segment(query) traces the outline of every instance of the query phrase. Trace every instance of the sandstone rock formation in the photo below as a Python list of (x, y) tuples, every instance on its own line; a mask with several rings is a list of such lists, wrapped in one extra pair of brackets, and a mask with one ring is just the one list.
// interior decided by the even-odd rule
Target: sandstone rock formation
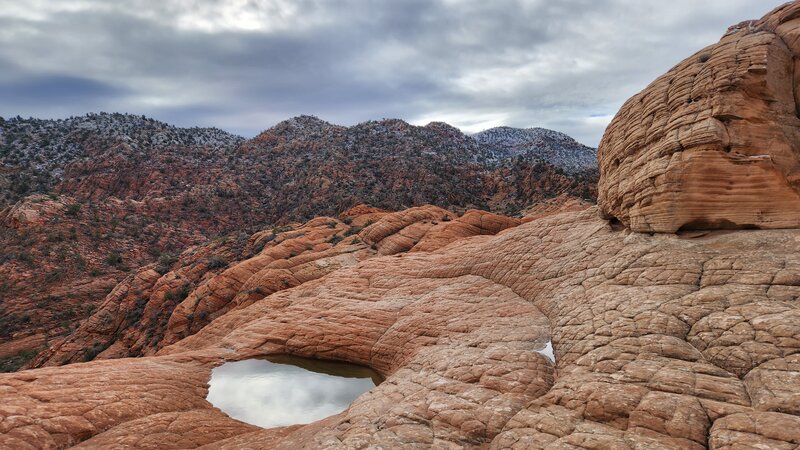
[[(66, 334), (91, 313), (115, 285), (163, 255), (178, 255), (191, 246), (225, 235), (234, 240), (262, 228), (336, 214), (359, 203), (395, 210), (432, 203), (462, 213), (471, 207), (519, 215), (536, 202), (565, 194), (588, 199), (595, 199), (597, 170), (565, 173), (555, 166), (556, 159), (525, 153), (514, 157), (441, 122), (418, 127), (399, 120), (370, 121), (350, 127), (337, 126), (307, 115), (284, 121), (249, 140), (212, 128), (180, 128), (141, 116), (102, 113), (57, 120), (0, 118), (0, 248), (7, 249), (0, 257), (0, 371), (15, 370), (36, 352)], [(530, 143), (532, 153), (539, 146), (560, 146), (547, 138)], [(155, 331), (150, 340), (156, 339), (162, 331)]]
[[(297, 286), (373, 257), (408, 252), (433, 251), (465, 237), (495, 234), (520, 224), (521, 220), (472, 209), (460, 217), (449, 211), (430, 205), (391, 213), (360, 205), (342, 214), (342, 220), (321, 216), (302, 225), (262, 231), (254, 234), (238, 253), (251, 256), (237, 261), (230, 245), (217, 242), (191, 248), (165, 266), (163, 262), (145, 266), (114, 288), (96, 312), (64, 339), (56, 339), (30, 363), (32, 367), (46, 366), (100, 359), (147, 355), (198, 331), (215, 319), (233, 309), (245, 307), (274, 293)], [(227, 258), (224, 264), (212, 262)]]
[(774, 229), (800, 226), (800, 86), (800, 4), (793, 2), (780, 7), (760, 20), (747, 22), (731, 28), (719, 42), (700, 51), (680, 63), (626, 103), (608, 127), (598, 150), (601, 178), (598, 202), (605, 217), (615, 217), (635, 231), (675, 232), (680, 229), (749, 228)]
[[(10, 448), (59, 447), (80, 443), (85, 447), (152, 448), (153, 441), (141, 438), (142, 430), (152, 429), (177, 447), (206, 444), (213, 448), (302, 447), (357, 448), (368, 446), (427, 448), (489, 447), (494, 448), (733, 448), (745, 444), (767, 448), (795, 448), (800, 444), (799, 327), (797, 299), (800, 295), (800, 230), (713, 232), (692, 239), (616, 231), (591, 208), (576, 212), (555, 213), (490, 236), (464, 238), (433, 252), (411, 252), (373, 258), (227, 312), (191, 336), (146, 357), (73, 364), (0, 375), (0, 442)], [(385, 375), (387, 380), (337, 416), (295, 429), (260, 430), (231, 420), (203, 400), (210, 369), (223, 362), (272, 353), (284, 353), (368, 364)], [(552, 339), (556, 364), (537, 352)], [(201, 424), (203, 433), (187, 433)]]
[[(696, 85), (710, 97), (691, 99), (710, 108), (669, 115), (675, 92), (691, 93), (686, 62), (675, 69), (678, 92), (664, 78), (627, 104), (609, 130), (600, 156), (603, 170), (600, 208), (565, 199), (531, 209), (527, 218), (515, 219), (473, 210), (458, 217), (439, 207), (427, 206), (391, 213), (360, 206), (337, 218), (322, 217), (288, 229), (260, 231), (249, 238), (242, 256), (226, 265), (208, 262), (216, 244), (194, 248), (162, 271), (147, 266), (116, 287), (102, 306), (73, 336), (43, 354), (39, 364), (74, 362), (79, 350), (96, 338), (111, 343), (95, 360), (0, 375), (0, 448), (272, 448), (705, 449), (797, 449), (800, 439), (800, 229), (714, 230), (677, 234), (639, 233), (705, 227), (792, 226), (789, 190), (794, 190), (791, 139), (795, 120), (786, 108), (780, 54), (800, 36), (800, 0), (760, 20), (734, 28), (702, 63), (734, 61), (727, 71)], [(376, 368), (386, 379), (341, 413), (307, 425), (262, 429), (233, 420), (205, 401), (211, 369), (223, 363), (270, 354), (286, 354), (352, 362)], [(136, 296), (148, 297), (142, 307), (156, 313), (162, 340), (155, 344), (123, 320)], [(760, 199), (759, 189), (775, 191), (757, 218), (747, 200)], [(757, 158), (751, 139), (760, 133), (767, 138), (769, 157)], [(642, 125), (633, 121), (636, 109), (655, 111)], [(601, 218), (601, 210), (632, 228)], [(742, 204), (742, 214), (726, 206), (732, 200)], [(717, 164), (724, 178), (707, 176)], [(649, 188), (638, 183), (657, 172)], [(662, 97), (649, 96), (662, 83)], [(556, 360), (543, 353), (549, 343)], [(122, 358), (132, 350), (146, 356)], [(180, 297), (164, 295), (181, 287)], [(741, 184), (745, 174), (753, 185)]]

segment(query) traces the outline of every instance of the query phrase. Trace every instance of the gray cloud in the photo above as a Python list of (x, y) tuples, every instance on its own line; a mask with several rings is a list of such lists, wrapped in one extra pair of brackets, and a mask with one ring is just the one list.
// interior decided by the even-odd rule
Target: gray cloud
[(332, 0), (232, 0), (225, 2), (193, 0), (108, 2), (101, 0), (62, 2), (0, 0), (0, 115), (54, 117), (104, 110), (146, 114), (184, 126), (217, 126), (250, 136), (293, 114), (315, 114), (334, 123), (351, 124), (370, 119), (395, 116), (418, 124), (441, 119), (470, 132), (497, 125), (542, 126), (563, 131), (590, 145), (596, 145), (607, 122), (623, 101), (689, 54), (716, 41), (730, 24), (762, 15), (783, 1), (726, 0), (608, 1), (482, 0)]

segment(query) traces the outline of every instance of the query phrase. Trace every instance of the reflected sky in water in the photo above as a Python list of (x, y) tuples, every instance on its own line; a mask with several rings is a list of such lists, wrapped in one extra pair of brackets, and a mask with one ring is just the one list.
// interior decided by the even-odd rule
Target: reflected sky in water
[(548, 341), (542, 349), (536, 351), (541, 354), (547, 358), (553, 363), (555, 363), (555, 357), (554, 350), (552, 344), (552, 340), (548, 340)]
[(214, 369), (209, 384), (208, 401), (232, 417), (247, 423), (263, 427), (270, 427), (309, 423), (344, 411), (359, 395), (369, 390), (381, 381), (380, 376), (368, 368), (343, 363), (322, 361), (285, 356), (274, 356), (263, 359), (254, 359), (226, 363)]

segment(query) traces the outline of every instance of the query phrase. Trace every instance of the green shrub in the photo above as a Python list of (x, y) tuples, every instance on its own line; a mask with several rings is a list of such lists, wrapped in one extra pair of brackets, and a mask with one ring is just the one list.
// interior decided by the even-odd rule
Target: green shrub
[(16, 259), (20, 261), (28, 264), (32, 264), (33, 262), (33, 257), (30, 253), (26, 251), (21, 251), (23, 252), (18, 252), (16, 255)]
[(347, 230), (345, 231), (344, 236), (347, 237), (358, 233), (364, 228), (362, 227), (352, 226)]
[(67, 206), (65, 214), (71, 217), (77, 217), (81, 209), (81, 205), (77, 203), (74, 204), (71, 204)]
[(113, 251), (106, 257), (105, 261), (108, 265), (115, 266), (119, 266), (122, 262), (122, 258), (121, 254), (117, 251)]
[(167, 273), (171, 268), (174, 263), (178, 261), (178, 258), (169, 253), (164, 253), (159, 256), (158, 263), (155, 269), (159, 274), (163, 275)]
[(126, 313), (125, 322), (129, 325), (133, 325), (140, 321), (141, 317), (143, 316), (144, 310), (148, 301), (146, 298), (138, 298), (136, 301), (134, 308), (133, 308)]
[(34, 358), (39, 351), (32, 349), (30, 350), (24, 350), (13, 355), (4, 357), (0, 357), (0, 373), (14, 372), (20, 369)]
[(209, 267), (207, 268), (212, 270), (226, 267), (229, 265), (228, 261), (218, 255), (214, 255), (209, 258), (207, 265)]
[(52, 283), (60, 280), (63, 276), (63, 272), (60, 270), (54, 270), (50, 272), (48, 272), (45, 276), (45, 282), (50, 283)]
[(166, 291), (165, 296), (164, 295), (165, 300), (172, 302), (180, 302), (187, 298), (190, 292), (191, 288), (189, 284), (185, 284), (181, 287), (176, 289)]
[(99, 354), (107, 348), (107, 346), (99, 342), (95, 342), (92, 347), (84, 351), (84, 361), (91, 361), (95, 359)]

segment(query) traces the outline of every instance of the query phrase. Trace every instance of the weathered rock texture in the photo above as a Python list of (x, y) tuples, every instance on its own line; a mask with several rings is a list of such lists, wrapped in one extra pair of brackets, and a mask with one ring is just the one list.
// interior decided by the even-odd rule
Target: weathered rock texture
[(675, 232), (680, 229), (751, 228), (773, 229), (800, 227), (800, 105), (800, 3), (794, 2), (782, 6), (758, 21), (749, 21), (730, 28), (720, 42), (704, 49), (680, 63), (641, 92), (626, 102), (607, 129), (598, 151), (601, 178), (598, 202), (605, 217), (615, 217), (635, 231)]
[[(798, 449), (800, 442), (800, 230), (707, 231), (681, 235), (637, 233), (599, 217), (599, 208), (562, 200), (533, 210), (522, 221), (472, 210), (457, 219), (439, 207), (427, 206), (389, 213), (358, 206), (341, 219), (317, 218), (296, 229), (256, 233), (246, 245), (259, 250), (227, 267), (210, 270), (202, 249), (184, 255), (163, 273), (146, 267), (113, 290), (98, 313), (43, 357), (42, 364), (69, 362), (94, 338), (112, 342), (99, 358), (118, 358), (133, 350), (147, 356), (85, 362), (0, 375), (0, 448), (263, 448), (718, 449), (757, 448)], [(627, 104), (607, 134), (603, 151), (603, 213), (617, 217), (635, 230), (672, 231), (682, 228), (754, 226), (772, 228), (794, 225), (796, 116), (792, 104), (794, 34), (800, 27), (800, 1), (781, 8), (763, 20), (742, 25), (692, 63), (684, 63)], [(269, 354), (287, 354), (345, 361), (372, 366), (387, 379), (339, 414), (308, 425), (264, 430), (235, 421), (205, 401), (210, 370), (221, 363)], [(124, 320), (138, 295), (146, 295), (145, 312), (165, 311), (169, 320), (160, 321), (161, 344), (154, 344)], [(163, 301), (188, 279), (178, 301)], [(555, 363), (540, 352), (552, 341)]]
[(337, 213), (360, 203), (395, 210), (432, 203), (461, 213), (472, 207), (519, 215), (533, 204), (565, 193), (587, 199), (595, 199), (597, 169), (565, 173), (555, 159), (535, 152), (561, 147), (558, 141), (544, 135), (519, 156), (478, 141), (448, 125), (436, 122), (420, 128), (399, 120), (372, 121), (349, 127), (340, 127), (306, 115), (285, 121), (248, 140), (214, 129), (199, 128), (183, 129), (140, 116), (102, 113), (60, 120), (0, 119), (0, 248), (5, 250), (0, 256), (0, 371), (16, 370), (38, 351), (67, 334), (99, 304), (110, 290), (140, 267), (222, 235), (250, 234), (266, 225), (282, 225)]
[(31, 363), (32, 367), (86, 361), (96, 358), (114, 358), (148, 355), (197, 331), (232, 309), (244, 307), (273, 293), (297, 286), (373, 257), (408, 252), (433, 251), (465, 237), (494, 234), (520, 224), (522, 220), (471, 209), (460, 217), (449, 211), (429, 205), (392, 213), (360, 205), (344, 213), (341, 220), (329, 217), (320, 217), (298, 226), (261, 231), (251, 236), (239, 253), (250, 256), (240, 260), (220, 261), (220, 254), (231, 259), (230, 243), (215, 242), (191, 248), (174, 260), (145, 266), (116, 286), (97, 310), (68, 336), (54, 339)]
[[(369, 446), (424, 448), (733, 448), (746, 444), (763, 448), (796, 448), (800, 443), (800, 308), (800, 230), (712, 232), (691, 239), (617, 231), (591, 209), (547, 216), (489, 236), (460, 239), (440, 249), (375, 257), (229, 311), (196, 333), (147, 357), (73, 364), (0, 375), (0, 443), (11, 448), (55, 448), (80, 443), (86, 448), (152, 448), (158, 444), (142, 435), (151, 432), (180, 447), (239, 448), (363, 448)], [(210, 369), (224, 361), (274, 353), (284, 353), (368, 364), (386, 376), (386, 381), (355, 401), (346, 412), (296, 429), (262, 430), (231, 420), (203, 400)], [(552, 339), (556, 363), (536, 352)]]

